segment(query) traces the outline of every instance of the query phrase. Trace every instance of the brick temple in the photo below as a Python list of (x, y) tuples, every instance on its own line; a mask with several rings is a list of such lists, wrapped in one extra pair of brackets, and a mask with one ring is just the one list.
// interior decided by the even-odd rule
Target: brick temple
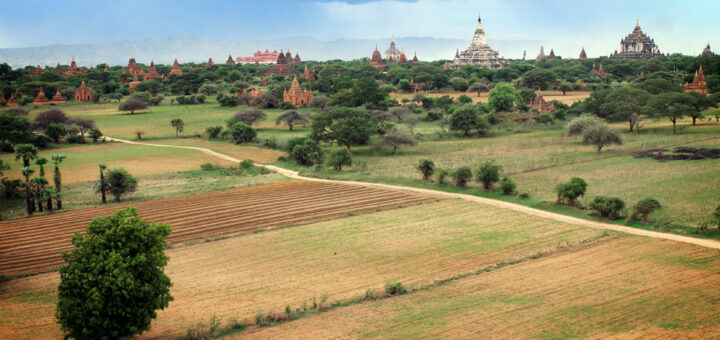
[(639, 23), (639, 18), (634, 29), (628, 36), (621, 40), (621, 47), (620, 52), (616, 51), (609, 56), (612, 58), (646, 59), (663, 56), (659, 49), (652, 38), (642, 32)]
[(45, 70), (39, 65), (38, 65), (27, 73), (30, 76), (37, 76), (45, 72)]
[(232, 55), (229, 55), (228, 60), (227, 58), (226, 64), (231, 65), (236, 63), (234, 59), (233, 60)]
[(693, 81), (684, 85), (684, 92), (696, 92), (704, 95), (707, 94), (707, 85), (702, 67), (701, 65), (699, 69), (695, 74)]
[(168, 74), (168, 76), (174, 75), (178, 75), (178, 76), (183, 74), (183, 72), (180, 68), (177, 58), (178, 57), (175, 57), (173, 66), (172, 66), (171, 70)]
[(61, 68), (59, 63), (58, 62), (58, 67), (63, 77), (67, 77), (75, 75), (84, 74), (85, 72), (84, 70), (80, 69), (77, 65), (74, 57), (72, 57), (72, 59), (70, 67), (66, 70), (62, 71), (62, 66)]
[(41, 87), (40, 90), (38, 94), (34, 100), (33, 101), (33, 105), (39, 106), (42, 105), (46, 105), (50, 104), (50, 102), (44, 93)]
[(308, 84), (315, 82), (317, 80), (317, 76), (314, 68), (311, 73), (306, 65), (303, 73), (303, 76)]
[(66, 102), (65, 98), (60, 94), (59, 87), (56, 91), (56, 93), (53, 97), (51, 103), (54, 104), (61, 104)]
[(128, 65), (125, 69), (126, 72), (130, 74), (137, 74), (142, 75), (145, 73), (142, 68), (138, 65), (137, 64), (135, 59), (133, 55), (129, 60)]
[(276, 49), (271, 53), (267, 48), (263, 53), (259, 50), (256, 51), (253, 56), (249, 57), (237, 57), (236, 62), (240, 64), (270, 64), (275, 63), (278, 58), (279, 54)]
[(531, 100), (530, 105), (531, 107), (535, 109), (539, 112), (541, 113), (546, 112), (555, 112), (556, 108), (554, 104), (550, 103), (549, 103), (545, 100), (543, 95), (541, 89), (538, 89), (535, 99)]
[(579, 55), (579, 59), (582, 60), (587, 60), (587, 56), (583, 46), (583, 49), (582, 47), (581, 51)]
[(154, 60), (151, 60), (151, 63), (149, 67), (147, 72), (145, 73), (143, 77), (143, 81), (146, 81), (154, 79), (161, 79), (163, 76), (159, 73), (158, 73), (154, 64)]
[(78, 102), (88, 102), (92, 101), (92, 94), (90, 89), (86, 87), (84, 80), (83, 80), (80, 87), (75, 92), (75, 101)]
[(599, 69), (597, 69), (595, 64), (594, 62), (591, 70), (589, 74), (593, 76), (603, 77), (607, 74), (606, 73), (601, 63)]
[(265, 75), (269, 77), (276, 76), (283, 76), (292, 75), (296, 73), (297, 71), (293, 65), (295, 62), (291, 55), (289, 51), (284, 55), (281, 50), (277, 57), (276, 64), (267, 71)]
[(6, 104), (8, 106), (18, 106), (17, 97), (16, 93), (12, 93)]
[(382, 71), (386, 68), (387, 64), (383, 61), (382, 57), (376, 45), (376, 47), (372, 55), (371, 59), (369, 63), (370, 65), (375, 67)]
[(214, 64), (214, 63), (211, 57), (210, 57), (208, 61), (205, 66), (205, 68), (209, 68), (215, 65)]
[(312, 91), (302, 89), (300, 86), (296, 75), (292, 82), (291, 88), (288, 90), (284, 90), (283, 97), (283, 101), (292, 103), (293, 105), (298, 106), (308, 105), (312, 99), (313, 95)]

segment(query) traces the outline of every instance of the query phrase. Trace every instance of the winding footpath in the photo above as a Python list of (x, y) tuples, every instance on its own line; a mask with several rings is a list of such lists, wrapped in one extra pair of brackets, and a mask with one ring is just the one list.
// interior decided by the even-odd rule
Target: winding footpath
[[(708, 239), (703, 239), (680, 235), (651, 231), (619, 225), (593, 221), (537, 209), (513, 203), (465, 194), (451, 193), (442, 191), (387, 184), (364, 182), (329, 180), (302, 176), (296, 171), (290, 170), (272, 165), (262, 165), (267, 168), (290, 178), (301, 180), (334, 183), (338, 182), (370, 187), (377, 187), (409, 191), (449, 198), (458, 198), (483, 204), (502, 208), (536, 216), (552, 219), (557, 221), (599, 229), (617, 231), (635, 235), (644, 236), (681, 242), (692, 244), (715, 249), (720, 249), (720, 242)], [(151, 146), (179, 148), (195, 150), (226, 160), (238, 163), (242, 160), (204, 148), (198, 147), (157, 144), (124, 140), (110, 137), (105, 137), (109, 140), (125, 143)]]

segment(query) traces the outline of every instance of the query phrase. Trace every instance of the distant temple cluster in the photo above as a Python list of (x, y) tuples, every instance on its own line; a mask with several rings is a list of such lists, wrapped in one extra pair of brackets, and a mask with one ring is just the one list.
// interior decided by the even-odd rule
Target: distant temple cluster
[(281, 49), (275, 61), (275, 65), (266, 72), (265, 76), (269, 77), (276, 76), (285, 76), (295, 74), (297, 71), (293, 65), (298, 65), (302, 63), (298, 53), (293, 59), (291, 52), (288, 50), (284, 55)]
[(253, 56), (249, 57), (236, 57), (236, 63), (241, 64), (271, 64), (276, 62), (280, 53), (283, 53), (276, 50), (270, 53), (267, 48), (263, 53), (259, 50), (255, 52)]
[(393, 35), (389, 48), (385, 52), (385, 61), (383, 58), (377, 46), (373, 52), (369, 64), (377, 68), (382, 71), (386, 68), (388, 64), (410, 64), (413, 66), (419, 66), (419, 60), (417, 57), (417, 53), (414, 53), (413, 59), (409, 62), (404, 52), (396, 47), (395, 41)]

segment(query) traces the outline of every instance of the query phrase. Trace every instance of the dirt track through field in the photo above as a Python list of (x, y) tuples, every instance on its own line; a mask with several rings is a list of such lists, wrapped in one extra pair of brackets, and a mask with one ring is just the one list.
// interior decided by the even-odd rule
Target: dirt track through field
[(82, 232), (93, 217), (106, 216), (125, 206), (136, 207), (141, 218), (151, 221), (159, 221), (173, 225), (173, 230), (167, 241), (172, 243), (243, 232), (249, 232), (261, 227), (274, 227), (288, 224), (322, 220), (343, 215), (349, 212), (360, 212), (411, 204), (433, 199), (432, 195), (427, 195), (348, 184), (301, 181), (283, 182), (166, 199), (77, 210), (0, 223), (0, 275), (24, 274), (56, 269), (62, 264), (61, 253), (71, 249), (71, 236), (76, 232)]
[[(520, 212), (541, 217), (550, 218), (558, 221), (595, 228), (618, 231), (636, 235), (665, 239), (688, 243), (710, 248), (720, 249), (720, 242), (714, 240), (702, 239), (680, 235), (657, 232), (613, 224), (598, 222), (550, 212), (513, 203), (486, 198), (465, 194), (450, 193), (441, 191), (377, 183), (357, 182), (351, 182), (356, 184), (368, 187), (381, 188), (409, 191), (422, 194), (444, 197), (461, 198), (467, 200)], [(352, 181), (341, 181), (306, 177), (299, 175), (297, 171), (290, 170), (270, 165), (263, 165), (266, 167), (290, 178), (299, 179), (316, 182), (333, 183), (349, 183)], [(205, 148), (183, 146), (182, 148), (194, 149), (227, 160), (239, 162), (239, 160)], [(140, 143), (111, 138), (111, 140), (128, 143), (164, 147), (179, 147), (177, 146), (165, 145), (146, 143)]]

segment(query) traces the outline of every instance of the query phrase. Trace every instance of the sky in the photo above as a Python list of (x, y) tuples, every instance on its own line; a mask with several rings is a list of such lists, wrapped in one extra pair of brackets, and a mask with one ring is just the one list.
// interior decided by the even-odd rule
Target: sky
[(535, 57), (542, 43), (548, 53), (552, 47), (558, 55), (576, 57), (583, 46), (590, 57), (609, 54), (619, 47), (619, 40), (632, 31), (638, 18), (644, 32), (652, 36), (662, 52), (681, 53), (691, 55), (699, 54), (706, 43), (720, 47), (720, 41), (711, 40), (720, 36), (720, 21), (713, 17), (720, 11), (720, 1), (622, 0), (587, 1), (581, 0), (455, 0), (373, 1), (351, 0), (342, 1), (316, 0), (312, 1), (286, 0), (174, 0), (70, 1), (0, 0), (0, 48), (31, 47), (58, 44), (91, 44), (119, 41), (191, 37), (228, 41), (249, 41), (298, 37), (311, 37), (325, 41), (344, 39), (384, 39), (394, 35), (400, 44), (402, 37), (423, 37), (465, 39), (469, 43), (480, 15), (491, 46), (494, 41), (519, 41), (527, 44), (500, 53), (506, 57), (519, 58), (525, 48), (529, 57)]

